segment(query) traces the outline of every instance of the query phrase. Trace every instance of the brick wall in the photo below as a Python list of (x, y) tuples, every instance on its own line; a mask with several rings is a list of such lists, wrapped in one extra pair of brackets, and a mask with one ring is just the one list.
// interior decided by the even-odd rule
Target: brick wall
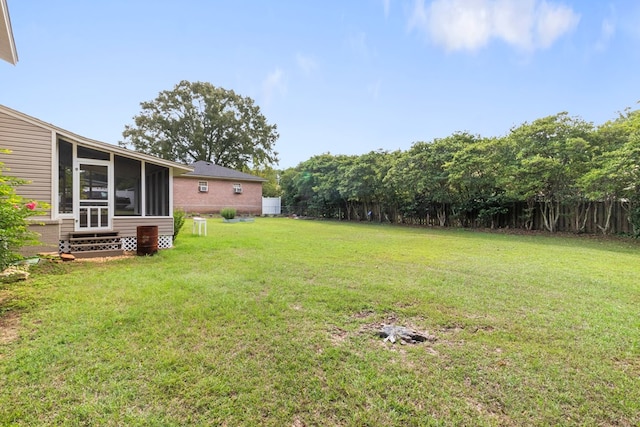
[[(262, 215), (262, 182), (238, 181), (180, 177), (174, 177), (173, 191), (174, 195), (174, 207), (182, 209), (189, 213), (208, 214), (219, 213), (222, 208), (228, 207), (235, 208), (238, 214)], [(200, 181), (208, 181), (208, 192), (200, 192), (198, 186)], [(238, 194), (234, 193), (234, 184), (242, 184), (242, 193)]]

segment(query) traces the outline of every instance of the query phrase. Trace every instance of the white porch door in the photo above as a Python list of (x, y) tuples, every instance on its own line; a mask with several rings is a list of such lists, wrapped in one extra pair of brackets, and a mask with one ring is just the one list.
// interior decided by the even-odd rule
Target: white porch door
[(74, 178), (76, 196), (73, 200), (77, 200), (77, 205), (75, 209), (75, 231), (102, 231), (111, 229), (111, 207), (113, 203), (111, 168), (110, 162), (97, 160), (79, 159), (78, 163), (76, 180)]

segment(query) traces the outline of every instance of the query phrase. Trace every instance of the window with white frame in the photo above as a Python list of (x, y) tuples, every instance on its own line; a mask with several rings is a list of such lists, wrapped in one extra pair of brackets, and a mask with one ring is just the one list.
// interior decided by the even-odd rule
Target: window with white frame
[(242, 185), (240, 184), (234, 184), (233, 186), (235, 195), (236, 194), (238, 194), (242, 193)]
[(199, 181), (198, 186), (199, 192), (208, 192), (208, 182), (206, 181)]

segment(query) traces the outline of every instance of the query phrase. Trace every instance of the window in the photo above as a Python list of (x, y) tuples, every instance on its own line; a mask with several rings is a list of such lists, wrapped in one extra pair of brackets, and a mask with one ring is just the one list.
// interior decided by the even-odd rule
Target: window
[(59, 139), (58, 144), (58, 212), (62, 214), (65, 213), (73, 213), (73, 147), (71, 143)]
[(199, 181), (198, 186), (199, 192), (208, 192), (208, 182), (206, 181)]
[(236, 194), (238, 194), (242, 193), (242, 188), (241, 184), (234, 184), (233, 186), (235, 195)]
[(114, 159), (115, 195), (115, 209), (114, 211), (116, 216), (141, 216), (141, 162), (137, 160), (127, 158), (116, 155)]
[(78, 146), (77, 151), (77, 157), (82, 158), (100, 160), (106, 160), (106, 161), (110, 160), (110, 155), (109, 153), (93, 149), (82, 146)]

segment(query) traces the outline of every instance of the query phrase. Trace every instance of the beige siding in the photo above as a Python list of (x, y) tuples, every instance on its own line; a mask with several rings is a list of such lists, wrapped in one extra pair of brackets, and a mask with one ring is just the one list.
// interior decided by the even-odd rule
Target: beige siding
[[(112, 231), (117, 231), (121, 237), (137, 237), (137, 226), (154, 225), (158, 225), (158, 235), (173, 235), (173, 218), (147, 218), (139, 217), (135, 218), (131, 217), (114, 217)], [(60, 238), (63, 240), (67, 239), (69, 234), (74, 232), (74, 219), (63, 219), (60, 228)]]
[(17, 192), (26, 199), (42, 201), (51, 204), (52, 172), (51, 167), (53, 154), (51, 147), (52, 136), (51, 132), (24, 121), (0, 112), (0, 148), (12, 150), (12, 154), (0, 154), (0, 160), (9, 170), (5, 174), (30, 181), (30, 184), (18, 187)]
[(32, 246), (26, 246), (21, 248), (20, 253), (25, 256), (31, 256), (45, 252), (58, 252), (59, 246), (60, 225), (59, 221), (38, 221), (29, 225), (29, 230), (38, 234), (39, 236), (39, 244)]
[(158, 226), (158, 235), (173, 235), (173, 218), (155, 218), (151, 217), (147, 218), (142, 217), (136, 218), (124, 218), (115, 217), (113, 220), (113, 230), (118, 231), (121, 237), (137, 237), (137, 226), (151, 226), (155, 225)]
[(69, 234), (74, 232), (75, 230), (74, 228), (75, 220), (71, 218), (64, 218), (66, 219), (62, 219), (62, 222), (60, 228), (60, 236), (61, 240), (65, 240), (67, 239)]

